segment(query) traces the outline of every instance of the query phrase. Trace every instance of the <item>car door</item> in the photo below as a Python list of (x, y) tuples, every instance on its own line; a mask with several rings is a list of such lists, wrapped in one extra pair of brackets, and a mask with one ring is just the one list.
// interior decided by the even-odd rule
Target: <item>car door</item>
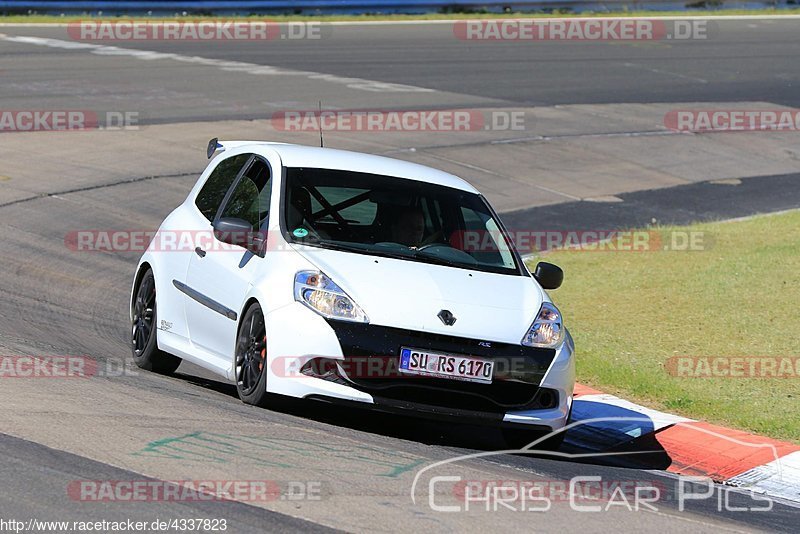
[[(224, 367), (232, 362), (239, 314), (245, 298), (254, 280), (263, 258), (244, 246), (232, 245), (221, 241), (213, 234), (207, 246), (198, 248), (190, 261), (186, 279), (186, 315), (191, 342), (218, 359), (217, 365)], [(221, 219), (240, 219), (248, 222), (253, 233), (267, 228), (274, 169), (281, 166), (271, 166), (267, 160), (259, 156), (252, 156), (227, 194), (213, 221), (214, 226)]]
[(195, 195), (190, 197), (184, 204), (172, 212), (160, 227), (156, 250), (158, 265), (157, 283), (160, 296), (158, 313), (160, 322), (159, 328), (167, 336), (175, 336), (185, 341), (189, 338), (185, 312), (185, 294), (181, 291), (179, 286), (184, 283), (195, 246), (202, 243), (211, 233), (211, 225), (228, 191), (234, 183), (245, 164), (249, 162), (251, 155), (246, 154), (220, 158), (211, 165), (205, 175), (205, 179)]

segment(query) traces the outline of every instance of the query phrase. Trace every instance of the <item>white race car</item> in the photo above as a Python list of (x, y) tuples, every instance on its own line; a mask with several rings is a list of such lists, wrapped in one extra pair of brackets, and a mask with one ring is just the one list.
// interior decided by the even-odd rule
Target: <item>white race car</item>
[(138, 264), (131, 291), (132, 357), (141, 368), (166, 373), (175, 371), (183, 358), (235, 382), (242, 401), (265, 406), (275, 394), (367, 407), (381, 411), (546, 433), (564, 427), (571, 410), (575, 371), (573, 342), (545, 289), (557, 289), (564, 276), (558, 267), (541, 261), (531, 275), (492, 208), (478, 191), (458, 177), (423, 166), (387, 158), (331, 149), (252, 141), (209, 142), (208, 157), (218, 153), (184, 201), (165, 220)]

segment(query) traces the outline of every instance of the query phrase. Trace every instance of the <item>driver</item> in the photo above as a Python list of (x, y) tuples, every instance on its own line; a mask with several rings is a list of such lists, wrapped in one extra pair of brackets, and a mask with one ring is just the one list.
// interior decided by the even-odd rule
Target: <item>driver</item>
[(417, 208), (408, 208), (399, 212), (390, 226), (391, 235), (392, 235), (391, 241), (402, 244), (409, 247), (417, 247), (421, 244), (425, 229), (425, 221), (423, 212)]

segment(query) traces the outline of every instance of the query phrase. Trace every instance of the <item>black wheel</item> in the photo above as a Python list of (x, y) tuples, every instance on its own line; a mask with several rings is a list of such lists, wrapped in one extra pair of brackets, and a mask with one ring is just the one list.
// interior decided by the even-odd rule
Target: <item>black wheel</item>
[(132, 315), (131, 344), (133, 359), (137, 366), (143, 369), (164, 374), (172, 374), (181, 363), (181, 359), (158, 349), (156, 337), (157, 317), (155, 280), (152, 271), (148, 269), (140, 281), (133, 304)]
[(266, 389), (266, 331), (263, 313), (258, 304), (253, 304), (246, 311), (239, 328), (235, 352), (236, 386), (240, 398), (244, 403), (264, 407), (267, 403), (268, 397)]

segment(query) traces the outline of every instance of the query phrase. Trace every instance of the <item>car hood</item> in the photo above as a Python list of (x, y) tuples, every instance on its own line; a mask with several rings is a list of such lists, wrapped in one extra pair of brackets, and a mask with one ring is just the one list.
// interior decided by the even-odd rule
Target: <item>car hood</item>
[[(341, 287), (364, 311), (372, 324), (429, 332), (496, 342), (519, 343), (529, 327), (540, 307), (545, 294), (531, 277), (491, 273), (405, 260), (303, 246), (298, 246), (298, 252)], [(452, 326), (445, 325), (437, 315), (443, 310), (449, 310), (456, 319)]]

